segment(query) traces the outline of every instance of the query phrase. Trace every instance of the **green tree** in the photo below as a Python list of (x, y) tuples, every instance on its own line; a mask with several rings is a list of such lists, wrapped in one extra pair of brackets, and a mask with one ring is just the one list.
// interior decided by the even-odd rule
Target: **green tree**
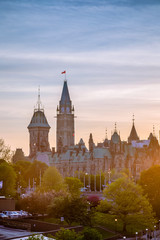
[(83, 225), (91, 225), (91, 223), (92, 211), (88, 211), (89, 207), (89, 205), (86, 199), (84, 198), (79, 197), (73, 198), (69, 196), (65, 196), (67, 197), (61, 197), (55, 198), (50, 206), (49, 210), (49, 214), (54, 217), (61, 218), (59, 217), (64, 217), (65, 221), (69, 224), (74, 223), (72, 222), (77, 222)]
[(33, 182), (33, 178), (35, 183), (36, 181), (36, 186), (39, 186), (40, 185), (40, 181), (43, 176), (44, 172), (48, 169), (48, 165), (45, 163), (35, 160), (34, 160), (32, 164), (27, 168), (27, 171), (26, 171), (24, 176), (26, 181), (28, 182), (30, 178), (31, 181), (30, 182), (32, 186)]
[(11, 161), (12, 155), (13, 157), (13, 153), (10, 148), (11, 147), (6, 146), (3, 139), (0, 139), (0, 159), (7, 161), (7, 162)]
[(52, 192), (44, 193), (38, 192), (34, 192), (28, 196), (23, 198), (19, 199), (17, 205), (19, 209), (22, 209), (29, 212), (29, 213), (36, 214), (43, 214), (47, 213), (48, 206), (50, 205), (52, 200), (56, 195), (54, 191)]
[(16, 178), (16, 174), (12, 166), (6, 162), (1, 164), (0, 165), (0, 181), (4, 182), (3, 183), (2, 189), (0, 189), (0, 195), (2, 195), (6, 196), (6, 197), (10, 195), (13, 196), (15, 194)]
[(77, 233), (73, 230), (66, 229), (62, 228), (61, 230), (57, 232), (55, 236), (56, 238), (56, 240), (76, 240), (77, 238)]
[(146, 194), (149, 199), (150, 202), (152, 206), (154, 211), (155, 211), (157, 216), (160, 217), (160, 166), (157, 165), (150, 168), (149, 169), (142, 172), (140, 178), (139, 183), (142, 187), (144, 189), (144, 193)]
[(64, 188), (65, 186), (64, 187), (64, 182), (63, 178), (59, 172), (55, 167), (49, 167), (44, 173), (42, 180), (42, 188), (43, 190), (48, 192), (49, 191), (53, 190), (58, 191)]
[(109, 187), (104, 190), (104, 194), (106, 198), (111, 201), (110, 202), (112, 207), (110, 213), (116, 215), (123, 223), (123, 231), (126, 231), (126, 227), (132, 223), (138, 223), (144, 227), (153, 227), (153, 223), (155, 220), (153, 216), (152, 208), (147, 199), (143, 194), (142, 188), (137, 184), (136, 184), (127, 177), (123, 177), (118, 179), (113, 183), (109, 185)]
[(78, 240), (101, 240), (103, 239), (102, 236), (96, 229), (92, 228), (84, 228), (83, 232), (82, 230), (82, 234), (81, 236), (76, 239)]
[(80, 188), (84, 187), (83, 186), (83, 183), (77, 178), (70, 177), (66, 177), (65, 180), (65, 184), (66, 182), (68, 190), (70, 194), (70, 195), (74, 197), (75, 196), (80, 196), (81, 192), (80, 193)]
[(26, 177), (26, 173), (31, 165), (32, 165), (32, 163), (28, 161), (20, 161), (16, 162), (14, 165), (13, 163), (13, 167), (15, 171), (17, 176), (16, 181), (16, 188), (21, 187), (22, 192), (28, 185), (28, 179)]

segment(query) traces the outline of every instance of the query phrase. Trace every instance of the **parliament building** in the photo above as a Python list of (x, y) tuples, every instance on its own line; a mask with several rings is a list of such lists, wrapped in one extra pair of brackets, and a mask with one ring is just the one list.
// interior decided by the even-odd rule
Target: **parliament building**
[(65, 79), (63, 86), (61, 98), (57, 107), (56, 126), (56, 148), (50, 148), (49, 137), (50, 126), (48, 122), (41, 104), (40, 97), (40, 92), (38, 95), (38, 102), (28, 127), (29, 135), (29, 156), (25, 158), (22, 149), (17, 149), (13, 158), (13, 162), (26, 159), (30, 161), (38, 160), (44, 162), (50, 166), (55, 166), (63, 176), (75, 176), (81, 173), (86, 173), (92, 175), (100, 174), (102, 172), (107, 173), (113, 169), (118, 172), (122, 171), (124, 169), (129, 169), (130, 174), (136, 179), (139, 179), (140, 172), (156, 164), (160, 164), (160, 149), (158, 141), (154, 133), (150, 133), (148, 139), (144, 140), (140, 140), (136, 130), (134, 118), (133, 119), (132, 127), (129, 135), (128, 140), (122, 142), (117, 130), (116, 123), (110, 140), (106, 137), (104, 141), (96, 145), (94, 142), (94, 137), (91, 132), (88, 138), (87, 147), (82, 138), (75, 144), (74, 108), (69, 93), (67, 81)]

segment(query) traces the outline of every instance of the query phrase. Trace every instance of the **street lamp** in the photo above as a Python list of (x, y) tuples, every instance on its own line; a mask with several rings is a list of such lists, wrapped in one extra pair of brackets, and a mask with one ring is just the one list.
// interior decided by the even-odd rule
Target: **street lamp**
[(154, 240), (156, 240), (156, 225), (154, 225)]
[(125, 240), (126, 238), (126, 236), (123, 236), (123, 239)]
[(108, 183), (110, 184), (111, 182), (110, 178), (111, 172), (109, 167), (108, 175), (109, 173), (109, 179)]
[(148, 239), (148, 229), (146, 229), (146, 240)]
[(115, 232), (117, 232), (117, 219), (115, 219)]
[(137, 240), (138, 232), (135, 232), (136, 236), (136, 240)]
[(84, 176), (84, 189), (85, 187), (85, 176), (89, 174), (87, 173), (85, 173)]

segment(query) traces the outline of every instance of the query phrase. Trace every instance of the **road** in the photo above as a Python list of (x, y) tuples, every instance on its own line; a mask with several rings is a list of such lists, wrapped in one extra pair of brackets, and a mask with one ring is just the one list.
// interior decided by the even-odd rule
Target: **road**
[(31, 232), (24, 230), (9, 228), (5, 227), (1, 225), (0, 226), (0, 240), (15, 239), (18, 237), (26, 236), (31, 235)]

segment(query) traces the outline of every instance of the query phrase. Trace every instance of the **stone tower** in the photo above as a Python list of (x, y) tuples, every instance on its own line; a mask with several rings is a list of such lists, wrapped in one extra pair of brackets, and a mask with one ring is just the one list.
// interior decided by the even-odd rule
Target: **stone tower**
[(36, 155), (37, 152), (43, 152), (50, 151), (50, 148), (48, 139), (48, 135), (50, 127), (45, 116), (44, 111), (44, 110), (41, 105), (40, 96), (40, 91), (39, 89), (38, 98), (37, 106), (34, 110), (33, 116), (30, 123), (28, 127), (30, 140), (30, 144), (29, 146), (30, 152), (29, 156), (31, 157)]
[(56, 133), (57, 150), (58, 152), (61, 151), (59, 148), (73, 146), (74, 144), (74, 108), (70, 99), (69, 91), (68, 90), (67, 82), (65, 79), (62, 92), (61, 99), (59, 103), (59, 106), (57, 106), (57, 135)]

